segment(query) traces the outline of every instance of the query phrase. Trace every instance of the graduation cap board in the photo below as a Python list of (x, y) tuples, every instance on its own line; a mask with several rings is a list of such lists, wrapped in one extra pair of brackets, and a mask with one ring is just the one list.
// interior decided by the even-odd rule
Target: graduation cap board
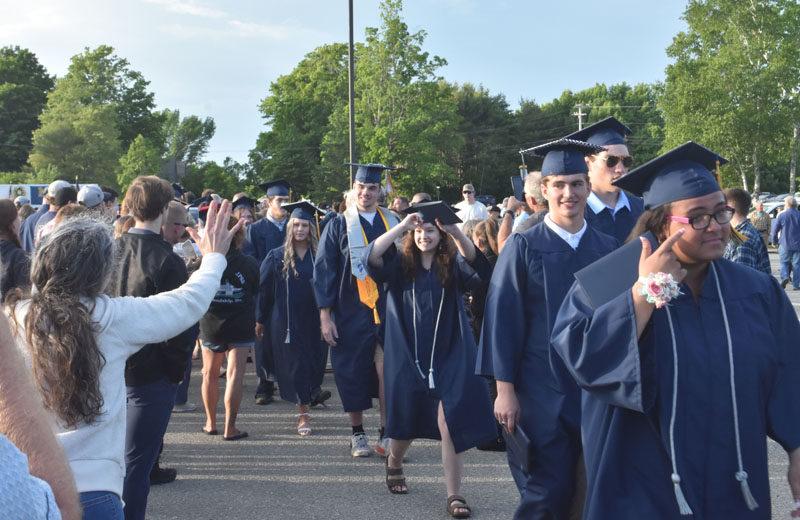
[(522, 153), (539, 157), (544, 157), (542, 168), (542, 176), (555, 175), (566, 175), (588, 173), (588, 167), (585, 160), (585, 156), (595, 154), (606, 149), (601, 146), (591, 144), (577, 140), (564, 138), (521, 151)]
[(625, 140), (625, 136), (632, 133), (631, 129), (613, 117), (609, 117), (571, 134), (567, 135), (566, 138), (575, 140), (584, 141), (590, 144), (602, 146), (620, 144), (626, 144)]
[(653, 159), (633, 170), (612, 184), (643, 198), (645, 209), (653, 209), (674, 201), (698, 197), (722, 190), (712, 170), (728, 161), (716, 153), (692, 141), (688, 142)]
[(507, 448), (510, 458), (516, 462), (521, 467), (525, 473), (529, 473), (530, 459), (530, 439), (519, 423), (517, 423), (513, 434), (508, 433), (503, 427), (503, 435), (506, 441)]
[(381, 164), (373, 163), (366, 164), (354, 163), (345, 163), (345, 165), (354, 166), (358, 167), (355, 178), (356, 181), (364, 183), (375, 183), (380, 184), (381, 182), (384, 170), (394, 170), (398, 169)]
[(288, 181), (284, 179), (275, 180), (260, 184), (259, 185), (260, 188), (265, 191), (267, 197), (282, 196), (289, 197), (292, 184)]
[(241, 207), (248, 207), (255, 208), (257, 201), (247, 196), (242, 196), (234, 201), (232, 204), (232, 210), (236, 211), (235, 210)]
[(423, 222), (430, 223), (434, 223), (437, 218), (442, 225), (457, 224), (463, 222), (455, 213), (449, 205), (442, 201), (431, 201), (414, 204), (403, 210), (404, 214), (420, 213)]
[(323, 217), (326, 213), (321, 210), (306, 200), (295, 202), (296, 203), (283, 204), (282, 207), (284, 209), (290, 214), (290, 218), (297, 218), (306, 220), (312, 222), (318, 222), (318, 219)]

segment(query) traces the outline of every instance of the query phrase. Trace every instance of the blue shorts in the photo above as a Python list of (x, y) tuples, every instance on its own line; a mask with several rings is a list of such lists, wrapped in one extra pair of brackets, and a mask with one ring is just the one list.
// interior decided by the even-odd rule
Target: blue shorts
[(256, 340), (251, 340), (247, 342), (233, 342), (221, 344), (217, 344), (201, 340), (201, 346), (204, 348), (216, 353), (224, 353), (231, 349), (236, 348), (241, 348), (252, 347)]

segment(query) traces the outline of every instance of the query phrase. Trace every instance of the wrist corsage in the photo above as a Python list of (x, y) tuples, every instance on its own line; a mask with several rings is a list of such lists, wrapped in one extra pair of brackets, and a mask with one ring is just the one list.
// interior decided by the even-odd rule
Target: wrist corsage
[(641, 285), (639, 290), (639, 294), (646, 297), (648, 303), (655, 304), (656, 308), (660, 308), (676, 297), (682, 294), (679, 288), (678, 284), (670, 273), (659, 272), (657, 273), (651, 273), (646, 277), (641, 277), (637, 280)]

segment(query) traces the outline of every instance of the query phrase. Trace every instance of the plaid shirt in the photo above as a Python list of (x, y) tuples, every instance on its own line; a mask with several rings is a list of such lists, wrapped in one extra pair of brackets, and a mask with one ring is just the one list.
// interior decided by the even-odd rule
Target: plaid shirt
[(736, 230), (746, 238), (746, 241), (741, 244), (737, 245), (731, 240), (727, 246), (724, 256), (728, 260), (748, 266), (765, 273), (771, 275), (771, 268), (767, 250), (759, 233), (751, 223), (749, 219), (745, 219), (743, 222), (736, 226)]

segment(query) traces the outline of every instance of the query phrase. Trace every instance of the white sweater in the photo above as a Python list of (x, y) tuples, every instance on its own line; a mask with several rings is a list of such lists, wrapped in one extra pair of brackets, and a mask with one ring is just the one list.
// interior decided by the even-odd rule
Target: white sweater
[[(187, 283), (174, 290), (147, 297), (127, 297), (111, 298), (104, 295), (96, 299), (92, 318), (97, 327), (97, 342), (106, 362), (100, 374), (100, 387), (104, 401), (100, 416), (91, 425), (81, 424), (75, 429), (65, 430), (53, 421), (54, 432), (59, 440), (69, 462), (75, 478), (78, 492), (99, 491), (110, 491), (122, 496), (125, 467), (124, 449), (126, 430), (126, 392), (124, 373), (126, 359), (147, 344), (162, 342), (177, 335), (194, 324), (204, 315), (219, 287), (221, 276), (227, 265), (226, 257), (218, 252), (204, 255), (201, 266), (189, 279)], [(17, 312), (17, 321), (22, 324), (27, 306), (20, 305)], [(30, 355), (23, 336), (17, 340), (29, 361)]]

